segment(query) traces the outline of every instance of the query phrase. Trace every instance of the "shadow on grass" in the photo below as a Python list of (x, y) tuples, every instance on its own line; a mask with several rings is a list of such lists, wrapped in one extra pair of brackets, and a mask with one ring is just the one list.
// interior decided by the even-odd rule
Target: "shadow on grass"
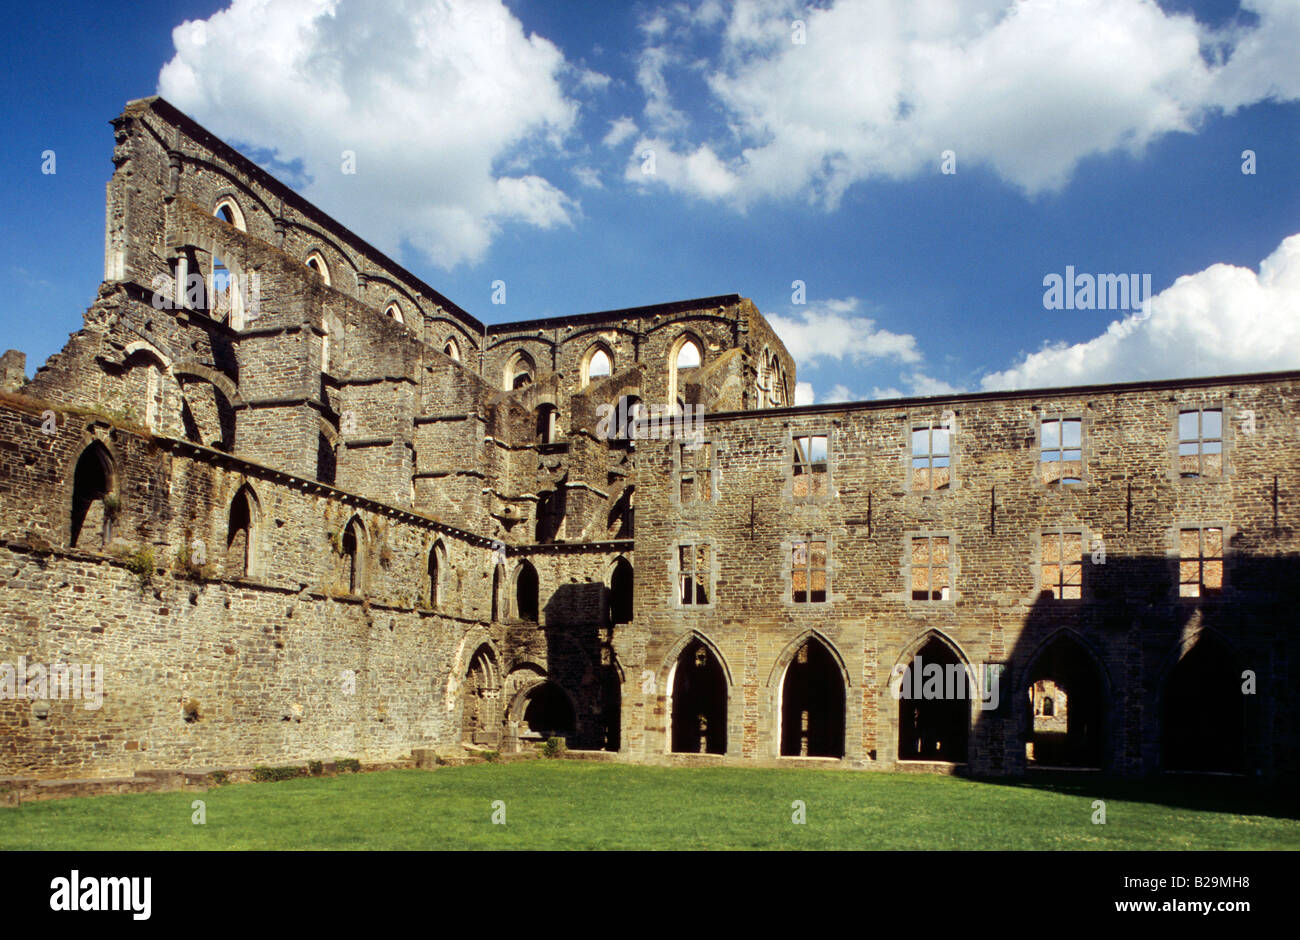
[(1287, 784), (1265, 785), (1244, 777), (1200, 774), (1169, 774), (1141, 779), (1111, 777), (1096, 773), (1065, 771), (1033, 770), (1025, 777), (969, 777), (972, 781), (1011, 788), (1036, 790), (1064, 795), (1116, 801), (1155, 804), (1198, 811), (1268, 817), (1291, 820), (1300, 819), (1300, 802), (1293, 786)]

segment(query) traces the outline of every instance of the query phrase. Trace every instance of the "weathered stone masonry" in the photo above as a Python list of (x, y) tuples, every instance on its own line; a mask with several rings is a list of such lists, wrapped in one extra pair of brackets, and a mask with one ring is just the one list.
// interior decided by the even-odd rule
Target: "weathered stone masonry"
[[(792, 408), (796, 365), (753, 303), (734, 295), (487, 327), (157, 97), (131, 102), (119, 118), (107, 199), (105, 279), (80, 331), (27, 382), (17, 352), (0, 362), (0, 664), (102, 664), (102, 707), (42, 690), (34, 698), (0, 697), (0, 776), (76, 777), (351, 756), (379, 762), (466, 743), (517, 750), (552, 735), (635, 762), (778, 762), (1023, 774), (1031, 766), (1083, 766), (1132, 775), (1179, 769), (1294, 776), (1298, 766), (1295, 700), (1297, 535), (1292, 496), (1300, 486), (1300, 372)], [(623, 411), (703, 408), (703, 434), (692, 441), (610, 437), (600, 419), (621, 402)], [(981, 708), (979, 689), (928, 697), (906, 669), (916, 656), (953, 674), (998, 678), (999, 708)], [(1068, 713), (1036, 727), (1028, 690), (1036, 684), (1068, 695)]]

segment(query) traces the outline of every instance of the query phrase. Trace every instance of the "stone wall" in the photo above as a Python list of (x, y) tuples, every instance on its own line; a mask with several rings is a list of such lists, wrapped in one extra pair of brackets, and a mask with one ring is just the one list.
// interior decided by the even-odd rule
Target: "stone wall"
[[(103, 707), (50, 695), (0, 699), (0, 775), (65, 777), (351, 756), (386, 762), (467, 742), (509, 750), (535, 746), (548, 733), (637, 762), (818, 760), (848, 767), (1023, 774), (1033, 731), (1028, 686), (1049, 679), (1069, 695), (1068, 727), (1046, 752), (1067, 764), (1129, 775), (1184, 768), (1275, 776), (1297, 772), (1296, 635), (1286, 587), (1296, 580), (1300, 373), (791, 408), (796, 364), (754, 304), (736, 294), (487, 327), (159, 99), (142, 99), (120, 115), (107, 205), (106, 278), (78, 333), (25, 384), (22, 354), (5, 353), (0, 398), (0, 618), (0, 688), (19, 662), (103, 665)], [(610, 433), (609, 409), (620, 402), (700, 414), (699, 437), (627, 439)], [(188, 296), (187, 274), (231, 273), (239, 290)], [(967, 685), (926, 696), (919, 656)], [(1184, 411), (1209, 423), (1188, 451)], [(676, 367), (686, 342), (698, 344), (699, 365)], [(590, 375), (596, 349), (610, 357), (610, 375)], [(979, 701), (998, 676), (996, 709)]]

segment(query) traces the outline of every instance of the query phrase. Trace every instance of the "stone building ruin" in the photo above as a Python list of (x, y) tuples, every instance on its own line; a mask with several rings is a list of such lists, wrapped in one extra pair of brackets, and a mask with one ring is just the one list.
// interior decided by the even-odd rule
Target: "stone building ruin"
[[(777, 764), (1020, 775), (1038, 763), (1138, 776), (1177, 769), (1278, 777), (1296, 774), (1297, 580), (1300, 372), (793, 407), (796, 364), (755, 305), (736, 293), (579, 315), (487, 325), (310, 204), (162, 99), (131, 101), (117, 120), (107, 207), (104, 280), (79, 332), (28, 381), (19, 352), (0, 358), (0, 682), (0, 777), (70, 778), (355, 756), (376, 763), (465, 745), (514, 752), (562, 735), (570, 748), (635, 762)], [(60, 663), (103, 666), (102, 704), (72, 696)], [(673, 433), (673, 418), (698, 413), (700, 433)], [(639, 435), (650, 413), (666, 418), (667, 434)]]

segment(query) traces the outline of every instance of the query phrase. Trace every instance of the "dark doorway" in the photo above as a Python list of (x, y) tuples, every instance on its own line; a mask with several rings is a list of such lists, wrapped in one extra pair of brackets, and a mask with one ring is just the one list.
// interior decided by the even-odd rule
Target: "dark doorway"
[(603, 749), (609, 751), (619, 751), (621, 744), (621, 683), (617, 671), (611, 667), (605, 667), (602, 682), (601, 721), (604, 733), (604, 742)]
[(1103, 739), (1104, 699), (1100, 674), (1091, 656), (1078, 642), (1067, 636), (1059, 636), (1036, 659), (1027, 677), (1028, 688), (1024, 703), (1029, 712), (1026, 727), (1026, 758), (1029, 765), (1100, 768), (1103, 761)]
[(534, 567), (528, 562), (523, 562), (516, 576), (516, 609), (517, 615), (520, 620), (537, 623), (539, 619), (539, 585), (538, 576)]
[(1202, 636), (1174, 668), (1166, 685), (1163, 714), (1163, 767), (1168, 770), (1239, 773), (1245, 770), (1245, 699), (1242, 692), (1241, 670), (1235, 666), (1236, 659), (1224, 644), (1208, 636)]
[(499, 711), (500, 683), (498, 669), (490, 648), (485, 643), (475, 651), (466, 674), (462, 692), (462, 735), (465, 742), (483, 745), (498, 745), (500, 728)]
[(249, 577), (252, 559), (253, 531), (253, 498), (247, 487), (241, 487), (230, 507), (230, 518), (226, 525), (226, 570), (231, 577), (240, 578)]
[(572, 705), (563, 691), (552, 682), (547, 681), (538, 686), (529, 694), (523, 717), (527, 729), (546, 738), (559, 736), (564, 737), (572, 735), (575, 727), (575, 719)]
[(319, 482), (333, 486), (336, 480), (336, 455), (335, 448), (325, 436), (321, 433), (318, 437), (318, 443), (316, 459), (316, 477)]
[(107, 546), (111, 540), (111, 513), (108, 506), (111, 483), (111, 463), (106, 447), (95, 441), (83, 451), (75, 466), (70, 526), (70, 546), (99, 549)]
[(611, 576), (609, 606), (609, 622), (613, 624), (622, 624), (631, 623), (633, 618), (633, 592), (634, 574), (632, 565), (624, 558), (620, 557), (616, 562)]
[(899, 706), (899, 760), (966, 762), (970, 719), (970, 683), (963, 664), (952, 648), (937, 638), (932, 638), (913, 658), (903, 677)]
[(349, 594), (358, 594), (361, 588), (361, 562), (360, 553), (361, 539), (359, 535), (359, 524), (354, 520), (348, 524), (342, 537), (342, 561), (347, 582)]
[(722, 666), (708, 646), (697, 639), (691, 642), (677, 659), (670, 694), (672, 698), (671, 721), (671, 748), (673, 752), (722, 754), (726, 752), (727, 686)]
[(830, 651), (817, 639), (809, 638), (799, 649), (787, 668), (782, 688), (780, 752), (782, 756), (843, 757), (846, 709), (844, 684), (838, 665)]

